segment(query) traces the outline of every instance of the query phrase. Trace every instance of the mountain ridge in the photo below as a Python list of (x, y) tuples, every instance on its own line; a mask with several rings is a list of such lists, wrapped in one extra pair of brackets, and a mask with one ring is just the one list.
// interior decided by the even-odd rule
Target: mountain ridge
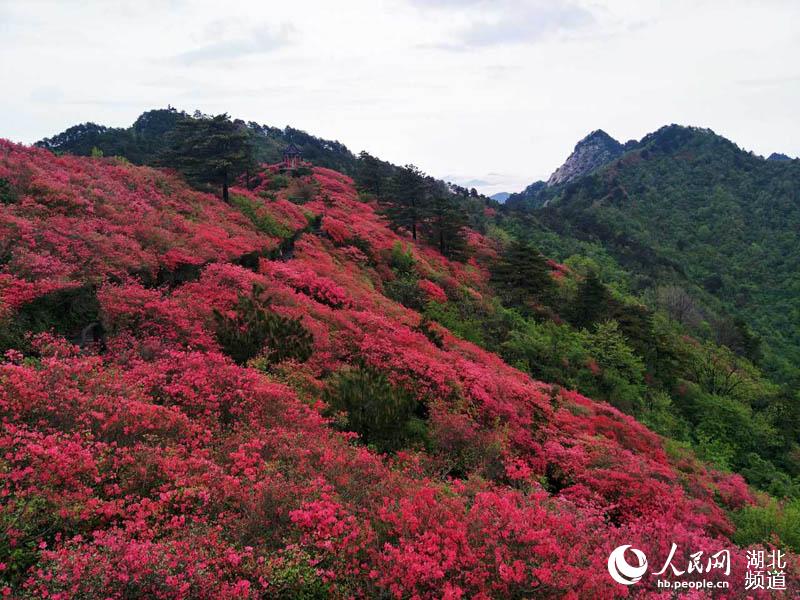
[[(661, 281), (678, 280), (698, 287), (696, 294), (714, 306), (760, 324), (757, 329), (773, 343), (767, 346), (774, 368), (793, 370), (791, 364), (800, 364), (799, 341), (790, 332), (800, 330), (799, 324), (791, 321), (794, 312), (787, 299), (777, 300), (792, 289), (792, 241), (797, 233), (791, 224), (799, 222), (800, 206), (792, 189), (800, 184), (797, 161), (765, 160), (706, 128), (686, 127), (672, 124), (646, 135), (619, 157), (588, 174), (559, 187), (535, 185), (529, 193), (510, 197), (507, 206), (535, 214), (540, 221), (560, 235), (574, 235), (609, 248), (613, 256), (642, 276), (641, 285)], [(770, 278), (757, 275), (759, 263), (779, 265)], [(731, 270), (741, 256), (746, 256), (750, 269), (735, 276)], [(772, 306), (770, 320), (764, 320), (753, 297), (758, 296), (763, 307)], [(714, 236), (730, 241), (723, 250), (713, 247)], [(726, 283), (721, 287), (711, 281), (717, 273)], [(685, 256), (688, 246), (694, 246), (696, 252), (688, 261)], [(744, 292), (747, 280), (756, 284), (752, 291)], [(767, 300), (769, 289), (784, 290)]]

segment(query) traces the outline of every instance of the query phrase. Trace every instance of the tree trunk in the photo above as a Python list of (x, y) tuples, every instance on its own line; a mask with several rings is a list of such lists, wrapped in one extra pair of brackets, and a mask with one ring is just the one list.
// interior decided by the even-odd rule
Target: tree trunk
[(227, 171), (224, 173), (222, 194), (222, 198), (225, 203), (229, 203), (229, 197), (228, 180)]

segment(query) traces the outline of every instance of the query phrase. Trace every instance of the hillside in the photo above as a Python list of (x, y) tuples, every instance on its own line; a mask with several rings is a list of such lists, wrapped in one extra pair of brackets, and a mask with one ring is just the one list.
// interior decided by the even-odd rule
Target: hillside
[[(87, 156), (99, 151), (106, 156), (123, 156), (136, 164), (151, 165), (156, 163), (178, 121), (185, 118), (205, 116), (198, 113), (191, 115), (170, 107), (147, 111), (141, 114), (131, 126), (126, 128), (112, 128), (92, 123), (86, 123), (73, 126), (62, 132), (37, 142), (37, 146), (59, 153)], [(247, 132), (256, 158), (261, 162), (273, 163), (281, 160), (283, 149), (291, 143), (301, 150), (304, 157), (318, 165), (338, 170), (353, 175), (355, 167), (355, 156), (342, 144), (337, 141), (325, 140), (288, 126), (282, 129), (252, 122), (237, 120), (237, 124)]]
[(509, 199), (509, 205), (530, 213), (536, 221), (534, 237), (547, 238), (549, 232), (557, 234), (561, 248), (545, 244), (556, 256), (573, 251), (581, 244), (593, 244), (629, 274), (632, 289), (638, 292), (674, 284), (685, 288), (716, 339), (728, 344), (730, 326), (724, 324), (735, 319), (748, 324), (762, 339), (763, 365), (780, 380), (796, 378), (800, 361), (800, 308), (797, 303), (800, 290), (800, 238), (800, 160), (763, 160), (710, 131), (672, 125), (647, 136), (598, 171), (578, 178), (568, 185), (535, 189)]
[[(252, 189), (232, 187), (230, 207), (211, 195), (194, 192), (175, 176), (109, 158), (57, 157), (45, 150), (0, 142), (2, 265), (0, 272), (0, 313), (4, 320), (0, 391), (3, 542), (0, 577), (12, 592), (33, 596), (184, 597), (418, 597), (623, 597), (630, 591), (610, 580), (605, 567), (611, 548), (632, 543), (658, 563), (678, 544), (675, 562), (688, 565), (690, 552), (732, 549), (731, 590), (743, 590), (746, 556), (733, 545), (730, 512), (758, 501), (740, 477), (712, 470), (609, 405), (534, 379), (394, 300), (402, 293), (408, 304), (440, 309), (491, 296), (486, 265), (497, 256), (493, 242), (474, 231), (468, 237), (472, 258), (456, 263), (390, 229), (371, 202), (361, 202), (350, 178), (322, 167), (295, 178), (266, 166)], [(787, 598), (799, 581), (796, 555), (789, 556)], [(658, 593), (652, 578), (636, 586), (640, 596)], [(560, 281), (564, 269), (553, 263), (553, 281)]]

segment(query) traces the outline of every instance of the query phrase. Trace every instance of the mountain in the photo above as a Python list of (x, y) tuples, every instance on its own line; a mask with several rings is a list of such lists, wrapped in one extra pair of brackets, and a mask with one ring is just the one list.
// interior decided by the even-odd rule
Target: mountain
[(788, 161), (792, 160), (791, 157), (787, 156), (786, 154), (780, 153), (772, 153), (767, 159), (767, 160), (774, 161)]
[[(549, 189), (546, 201), (512, 197), (507, 204), (534, 215), (542, 230), (559, 236), (563, 251), (577, 246), (563, 243), (567, 238), (592, 245), (631, 274), (633, 287), (641, 292), (673, 284), (685, 288), (700, 308), (698, 323), (705, 320), (719, 340), (727, 338), (730, 320), (746, 321), (763, 340), (763, 364), (783, 380), (797, 374), (800, 363), (800, 278), (800, 196), (800, 164), (796, 161), (763, 160), (709, 130), (670, 125), (648, 135), (599, 170), (573, 179), (567, 186)], [(735, 348), (744, 342), (733, 340), (728, 343)]]
[(494, 194), (490, 196), (490, 199), (494, 200), (498, 202), (503, 203), (509, 198), (511, 194), (507, 192), (500, 192)]
[[(204, 116), (199, 113), (192, 115), (168, 106), (168, 108), (145, 111), (129, 128), (111, 128), (93, 123), (86, 123), (73, 126), (58, 134), (40, 141), (36, 145), (54, 152), (88, 156), (95, 150), (107, 156), (123, 156), (136, 164), (145, 165), (155, 164), (160, 153), (164, 149), (168, 134), (172, 131), (179, 120)], [(340, 142), (318, 138), (303, 131), (288, 127), (282, 129), (240, 120), (235, 120), (249, 134), (255, 153), (255, 158), (262, 162), (276, 162), (281, 160), (283, 149), (292, 143), (300, 150), (304, 158), (322, 166), (353, 174), (357, 158)]]
[[(563, 386), (540, 382), (473, 342), (478, 314), (488, 334), (502, 328), (515, 365), (541, 364), (535, 351), (545, 351), (555, 373), (575, 370), (601, 392), (635, 376), (627, 391), (644, 389), (644, 368), (610, 324), (585, 333), (501, 308), (488, 273), (502, 248), (476, 230), (468, 231), (469, 258), (457, 263), (389, 226), (375, 201), (358, 193), (351, 178), (322, 166), (294, 173), (263, 164), (252, 187), (231, 186), (231, 204), (190, 188), (176, 175), (113, 157), (56, 156), (47, 150), (0, 141), (0, 401), (3, 483), (0, 516), (10, 543), (0, 546), (2, 584), (12, 597), (479, 597), (611, 598), (629, 594), (607, 575), (609, 552), (630, 543), (660, 565), (675, 542), (675, 564), (687, 565), (692, 553), (731, 550), (731, 575), (715, 569), (701, 576), (743, 590), (747, 561), (745, 549), (734, 544), (734, 516), (767, 514), (741, 477), (700, 463), (686, 446), (671, 444), (616, 408)], [(563, 265), (536, 259), (537, 271), (559, 295), (586, 289), (581, 306), (610, 301), (599, 286)], [(749, 406), (740, 405), (733, 434), (756, 453), (764, 449)], [(800, 582), (795, 555), (787, 554), (788, 593)], [(668, 340), (698, 354), (702, 347), (679, 332)], [(643, 579), (636, 594), (662, 594), (653, 577)], [(576, 354), (567, 344), (591, 344), (597, 357)], [(541, 342), (546, 331), (558, 333), (559, 345)], [(685, 400), (697, 397), (694, 383), (685, 383)], [(679, 151), (677, 160), (694, 161), (691, 150)], [(631, 316), (635, 305), (618, 305)]]
[(573, 151), (563, 164), (551, 175), (546, 183), (550, 186), (565, 184), (590, 173), (622, 155), (625, 147), (602, 130), (598, 129), (589, 134), (577, 143)]
[(555, 193), (553, 190), (593, 172), (617, 158), (634, 145), (634, 140), (623, 145), (614, 139), (602, 130), (597, 129), (589, 134), (577, 143), (573, 151), (563, 164), (553, 172), (547, 182), (539, 181), (532, 183), (521, 192), (509, 195), (510, 204), (518, 204), (523, 203), (530, 207), (537, 207), (545, 205)]

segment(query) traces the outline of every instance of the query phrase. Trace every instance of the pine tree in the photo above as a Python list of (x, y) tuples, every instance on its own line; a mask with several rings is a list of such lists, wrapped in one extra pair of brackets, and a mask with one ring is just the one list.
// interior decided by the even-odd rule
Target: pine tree
[(570, 311), (570, 323), (579, 328), (588, 328), (591, 324), (607, 319), (611, 306), (611, 297), (610, 293), (595, 271), (590, 271), (579, 284), (576, 296)]
[(518, 306), (533, 301), (547, 303), (551, 298), (555, 285), (550, 273), (551, 269), (543, 255), (535, 248), (529, 244), (514, 240), (506, 249), (492, 270), (491, 275), (491, 280), (500, 295), (507, 304)]
[(168, 146), (159, 162), (182, 172), (190, 183), (222, 185), (222, 197), (225, 202), (229, 201), (229, 186), (235, 178), (253, 165), (253, 152), (246, 129), (238, 124), (231, 121), (226, 113), (211, 117), (200, 115), (178, 121), (174, 130), (170, 133)]
[(425, 216), (425, 204), (428, 191), (424, 173), (412, 164), (397, 170), (390, 182), (391, 201), (385, 211), (390, 220), (395, 227), (404, 227), (410, 230), (413, 240), (417, 239), (418, 229)]
[(361, 190), (382, 199), (387, 191), (389, 179), (391, 175), (391, 166), (363, 150), (359, 155), (356, 173), (356, 183)]
[(466, 242), (464, 234), (464, 228), (467, 224), (465, 216), (456, 197), (440, 190), (426, 205), (426, 229), (432, 243), (436, 244), (441, 254), (449, 258), (453, 259), (462, 258), (466, 250)]

